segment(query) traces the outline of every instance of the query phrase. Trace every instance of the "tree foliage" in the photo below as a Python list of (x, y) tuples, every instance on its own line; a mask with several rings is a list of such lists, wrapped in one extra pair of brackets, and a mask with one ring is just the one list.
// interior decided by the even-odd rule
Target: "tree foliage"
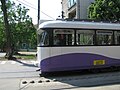
[(114, 21), (115, 20), (120, 21), (120, 0), (95, 0), (95, 2), (90, 5), (88, 9), (89, 14), (88, 15), (89, 18), (92, 19), (103, 20)]
[[(28, 9), (20, 4), (18, 5), (17, 5), (13, 2), (12, 2), (9, 0), (7, 0), (7, 5), (8, 19), (10, 26), (11, 29), (12, 43), (14, 46), (14, 48), (18, 49), (22, 48), (22, 44), (25, 43), (26, 43), (27, 46), (32, 48), (36, 48), (36, 41), (37, 43), (36, 36), (36, 29), (35, 29), (33, 24), (32, 22), (32, 18), (28, 15), (27, 14), (29, 10), (30, 9)], [(4, 32), (3, 17), (3, 13), (1, 9), (0, 11), (0, 45), (1, 49), (3, 47), (5, 42), (6, 42)]]
[(3, 25), (4, 27), (3, 21), (2, 23), (0, 19), (0, 45), (1, 49), (4, 48), (5, 37), (4, 39), (5, 36), (4, 29)]

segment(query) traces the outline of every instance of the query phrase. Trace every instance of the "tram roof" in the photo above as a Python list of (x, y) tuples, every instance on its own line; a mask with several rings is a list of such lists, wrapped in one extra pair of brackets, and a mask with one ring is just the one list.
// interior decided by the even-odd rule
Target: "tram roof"
[(65, 28), (68, 29), (66, 28), (77, 29), (81, 28), (84, 29), (105, 29), (116, 30), (120, 30), (120, 23), (112, 23), (98, 22), (94, 22), (80, 21), (63, 21), (58, 20), (54, 21), (48, 21), (41, 24), (40, 24), (39, 28), (41, 28), (37, 30), (39, 30), (43, 28)]

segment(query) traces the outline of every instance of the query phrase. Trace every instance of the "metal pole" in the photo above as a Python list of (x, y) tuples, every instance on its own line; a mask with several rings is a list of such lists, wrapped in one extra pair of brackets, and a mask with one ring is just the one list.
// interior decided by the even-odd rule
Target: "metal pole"
[(62, 16), (61, 14), (63, 20), (64, 18), (64, 11), (62, 11)]
[[(37, 29), (39, 29), (40, 19), (40, 0), (38, 0), (38, 18), (37, 25)], [(36, 65), (37, 63), (39, 68), (41, 67), (38, 65), (40, 65), (38, 57), (38, 52), (37, 55), (37, 60)], [(39, 39), (38, 35), (39, 36), (36, 30), (37, 36), (37, 46), (39, 43), (38, 39), (39, 41), (38, 37)], [(40, 69), (39, 69), (35, 71), (40, 71)]]
[[(40, 0), (38, 0), (38, 16), (37, 25), (37, 29), (39, 29), (40, 19)], [(39, 43), (38, 38), (38, 34), (36, 30), (37, 38), (37, 45)]]
[(38, 21), (37, 26), (39, 29), (40, 19), (40, 0), (38, 0)]
[(76, 0), (76, 18), (79, 19), (80, 19), (80, 0)]

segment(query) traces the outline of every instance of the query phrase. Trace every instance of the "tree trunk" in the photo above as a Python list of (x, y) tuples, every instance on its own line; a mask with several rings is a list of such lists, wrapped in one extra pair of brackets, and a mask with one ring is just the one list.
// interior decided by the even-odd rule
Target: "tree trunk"
[(12, 46), (11, 41), (10, 28), (8, 21), (7, 9), (6, 4), (6, 0), (0, 0), (2, 5), (1, 9), (2, 9), (4, 17), (5, 30), (6, 38), (6, 57), (7, 59), (11, 59), (13, 55), (12, 51), (13, 53), (12, 48), (11, 44)]

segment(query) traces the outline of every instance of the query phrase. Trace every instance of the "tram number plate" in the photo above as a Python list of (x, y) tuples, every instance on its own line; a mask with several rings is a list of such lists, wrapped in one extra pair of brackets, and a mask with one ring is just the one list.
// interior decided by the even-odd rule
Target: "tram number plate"
[(104, 65), (105, 64), (105, 60), (94, 60), (93, 64), (96, 65)]

